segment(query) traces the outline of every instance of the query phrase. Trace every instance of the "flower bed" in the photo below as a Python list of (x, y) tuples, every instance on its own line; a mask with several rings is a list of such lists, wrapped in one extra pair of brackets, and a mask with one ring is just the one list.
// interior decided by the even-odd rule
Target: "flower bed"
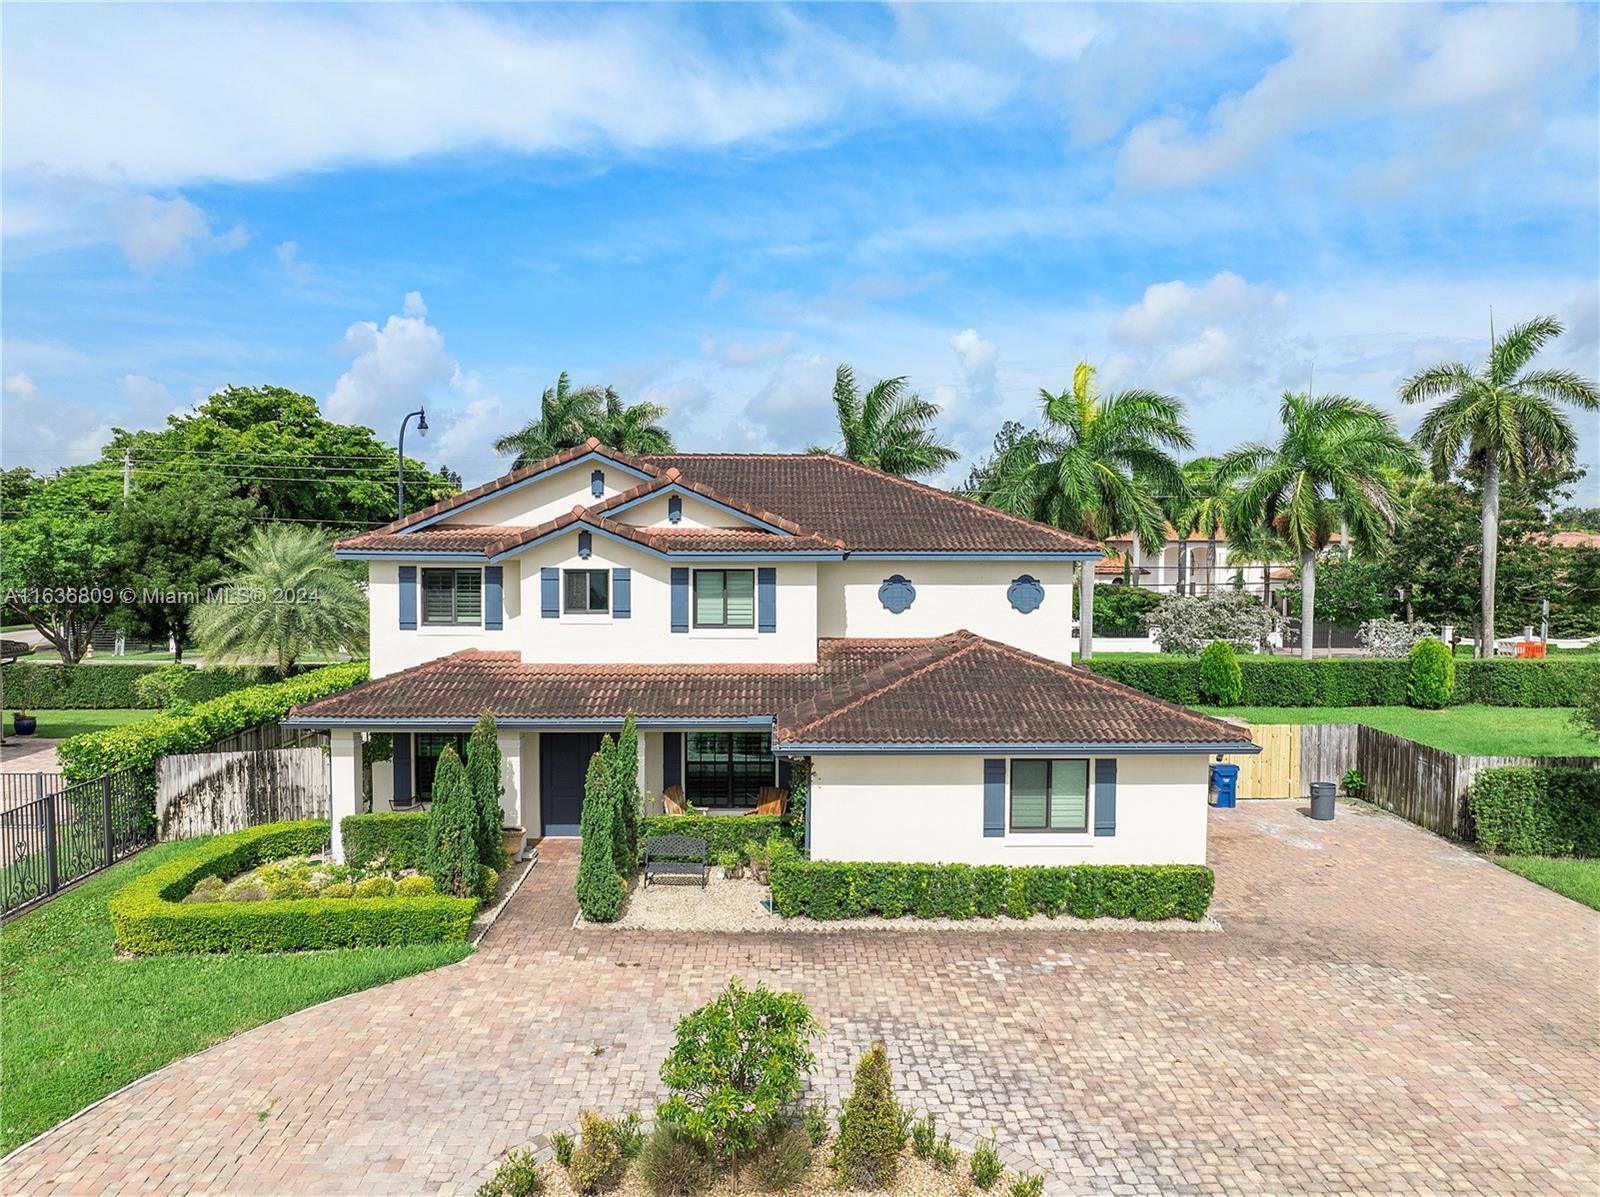
[(269, 862), (319, 853), (329, 840), (330, 825), (325, 819), (263, 825), (201, 842), (119, 891), (107, 904), (119, 946), (138, 955), (203, 952), (302, 950), (466, 940), (476, 901), (442, 896), (354, 896), (318, 896), (236, 901), (186, 901), (206, 878), (236, 878)]

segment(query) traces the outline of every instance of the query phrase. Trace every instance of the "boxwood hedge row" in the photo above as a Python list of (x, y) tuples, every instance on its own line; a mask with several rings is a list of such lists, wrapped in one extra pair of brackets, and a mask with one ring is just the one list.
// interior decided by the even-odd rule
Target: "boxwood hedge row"
[[(154, 700), (141, 697), (134, 688), (141, 678), (170, 667), (166, 664), (54, 664), (34, 662), (17, 662), (0, 669), (0, 682), (8, 709), (155, 709)], [(192, 703), (200, 703), (240, 689), (276, 680), (276, 672), (268, 667), (247, 666), (191, 669), (178, 697)]]
[(642, 818), (639, 836), (641, 855), (646, 841), (658, 835), (677, 835), (702, 837), (707, 841), (708, 853), (713, 860), (720, 852), (728, 850), (739, 851), (746, 843), (764, 844), (773, 834), (786, 833), (784, 816), (769, 815), (721, 816), (693, 815), (660, 815)]
[(1210, 868), (1197, 865), (1126, 866), (1110, 865), (1028, 866), (813, 861), (787, 857), (774, 863), (770, 875), (773, 906), (782, 916), (831, 920), (872, 916), (965, 919), (1003, 914), (1022, 919), (1037, 913), (1093, 918), (1102, 916), (1146, 920), (1178, 918), (1196, 922), (1207, 913), (1215, 880)]
[(107, 904), (119, 946), (137, 955), (304, 950), (466, 940), (476, 904), (473, 900), (442, 896), (334, 898), (183, 903), (198, 881), (207, 876), (230, 878), (269, 860), (320, 851), (329, 841), (330, 823), (322, 819), (262, 825), (200, 842), (122, 888)]
[[(1405, 659), (1333, 659), (1306, 661), (1293, 658), (1240, 660), (1242, 691), (1237, 705), (1291, 707), (1406, 706), (1410, 663)], [(1565, 707), (1577, 705), (1584, 682), (1600, 673), (1600, 661), (1505, 660), (1458, 660), (1451, 704), (1475, 703), (1521, 707)], [(1199, 659), (1175, 656), (1169, 660), (1118, 660), (1113, 657), (1092, 659), (1085, 664), (1099, 674), (1171, 702), (1193, 706), (1207, 701), (1201, 688)]]
[(354, 867), (364, 868), (381, 858), (389, 869), (422, 868), (425, 860), (428, 816), (423, 812), (377, 812), (347, 816), (341, 819), (340, 826), (347, 863)]
[(1467, 795), (1478, 845), (1487, 851), (1521, 855), (1600, 857), (1600, 770), (1571, 767), (1509, 766), (1481, 770), (1473, 779)]

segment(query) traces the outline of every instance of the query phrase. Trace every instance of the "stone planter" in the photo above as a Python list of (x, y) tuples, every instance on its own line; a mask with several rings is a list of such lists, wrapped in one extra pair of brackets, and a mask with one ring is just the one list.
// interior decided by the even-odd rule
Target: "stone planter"
[(521, 861), (526, 851), (526, 830), (521, 827), (502, 827), (502, 847), (510, 861)]
[(35, 734), (37, 723), (36, 717), (13, 715), (14, 733), (19, 736), (31, 736)]

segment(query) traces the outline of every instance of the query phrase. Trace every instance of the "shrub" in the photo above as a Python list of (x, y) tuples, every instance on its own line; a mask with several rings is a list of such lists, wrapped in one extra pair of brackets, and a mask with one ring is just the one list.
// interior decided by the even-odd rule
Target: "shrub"
[(205, 877), (235, 877), (271, 860), (319, 851), (329, 838), (329, 823), (322, 819), (264, 825), (201, 841), (117, 891), (108, 904), (117, 943), (133, 954), (148, 955), (189, 952), (302, 950), (466, 940), (475, 903), (443, 896), (427, 898), (376, 898), (357, 902), (324, 896), (286, 900), (251, 901), (187, 903), (183, 901)]
[(615, 1132), (619, 1149), (624, 1159), (629, 1161), (636, 1160), (642, 1152), (645, 1136), (638, 1113), (630, 1112), (615, 1121)]
[(1269, 634), (1282, 628), (1283, 618), (1252, 595), (1228, 592), (1199, 596), (1165, 594), (1145, 618), (1148, 627), (1157, 628), (1162, 651), (1191, 656), (1199, 653), (1210, 642), (1219, 640), (1250, 651), (1258, 651), (1266, 645)]
[(170, 709), (189, 701), (180, 696), (193, 670), (180, 664), (173, 664), (141, 675), (134, 682), (134, 691), (141, 707), (151, 707), (159, 709)]
[(769, 1192), (776, 1192), (795, 1187), (811, 1167), (813, 1147), (807, 1132), (802, 1127), (777, 1124), (770, 1128), (751, 1159), (751, 1169), (759, 1188)]
[(390, 869), (426, 868), (429, 814), (421, 812), (380, 812), (347, 816), (339, 821), (346, 863), (357, 869), (364, 869), (380, 863)]
[(637, 727), (631, 711), (626, 716), (613, 750), (612, 767), (612, 782), (614, 789), (615, 846), (618, 873), (625, 876), (630, 874), (638, 857), (641, 810), (641, 796), (638, 786), (639, 755)]
[(658, 1111), (659, 1118), (678, 1126), (705, 1147), (714, 1160), (730, 1162), (737, 1178), (738, 1159), (755, 1148), (758, 1134), (798, 1098), (805, 1079), (816, 1064), (808, 1045), (819, 1029), (800, 994), (773, 991), (760, 984), (748, 991), (735, 977), (714, 1000), (677, 1022), (675, 1043), (659, 1072), (671, 1095)]
[(1578, 696), (1578, 700), (1571, 715), (1571, 721), (1579, 733), (1593, 739), (1600, 739), (1600, 672), (1596, 672), (1582, 683)]
[(829, 920), (872, 916), (899, 917), (909, 912), (921, 917), (968, 918), (1001, 912), (1019, 918), (1039, 913), (1055, 916), (1066, 913), (1085, 918), (1103, 916), (1149, 920), (1177, 917), (1197, 922), (1208, 909), (1215, 879), (1210, 869), (1199, 865), (1124, 866), (1114, 865), (1018, 866), (819, 861), (793, 859), (774, 864), (771, 873), (772, 902), (779, 915)]
[(1478, 845), (1487, 852), (1521, 855), (1600, 857), (1600, 770), (1566, 767), (1512, 766), (1484, 769), (1474, 777), (1467, 796)]
[(716, 863), (723, 871), (724, 877), (731, 879), (739, 876), (741, 871), (741, 862), (739, 854), (735, 851), (729, 849), (716, 854)]
[(487, 866), (480, 866), (480, 882), (479, 895), (485, 899), (492, 898), (497, 890), (501, 874), (496, 870)]
[(993, 1136), (990, 1139), (983, 1141), (975, 1148), (970, 1161), (970, 1175), (973, 1182), (979, 1189), (990, 1190), (1001, 1175), (1004, 1168), (998, 1154)]
[(933, 1112), (926, 1113), (912, 1125), (911, 1132), (912, 1145), (914, 1153), (919, 1159), (931, 1159), (937, 1143), (937, 1133), (936, 1120)]
[[(263, 882), (268, 897), (275, 899), (305, 898), (314, 896), (316, 891), (309, 879), (297, 876), (282, 876)], [(365, 895), (366, 896), (386, 896), (381, 894)]]
[(1042, 1197), (1044, 1186), (1044, 1176), (1036, 1173), (1030, 1173), (1019, 1176), (1012, 1184), (1009, 1189), (1010, 1197)]
[(1199, 671), (1199, 684), (1202, 693), (1209, 701), (1218, 705), (1233, 705), (1237, 703), (1242, 692), (1242, 676), (1238, 660), (1232, 647), (1224, 641), (1214, 640), (1207, 645), (1201, 655)]
[(842, 1185), (849, 1187), (884, 1188), (892, 1183), (897, 1173), (898, 1156), (904, 1145), (901, 1114), (893, 1093), (887, 1051), (882, 1041), (877, 1041), (863, 1056), (856, 1068), (852, 1090), (841, 1111), (839, 1135), (833, 1146), (833, 1164)]
[(376, 876), (364, 879), (356, 883), (354, 889), (354, 897), (359, 898), (383, 898), (395, 896), (397, 889), (396, 884), (392, 879), (382, 876)]
[(479, 860), (483, 864), (496, 870), (504, 868), (506, 862), (502, 844), (502, 816), (500, 804), (502, 756), (496, 738), (496, 726), (492, 713), (484, 710), (468, 740), (465, 764), (468, 783), (467, 788), (477, 816), (476, 840)]
[(951, 1142), (950, 1136), (947, 1132), (940, 1140), (934, 1149), (932, 1157), (935, 1168), (942, 1172), (952, 1172), (960, 1162), (960, 1153)]
[(1450, 703), (1455, 684), (1455, 666), (1451, 650), (1438, 639), (1428, 638), (1418, 642), (1410, 652), (1407, 692), (1407, 700), (1410, 705), (1425, 709), (1440, 709)]
[(819, 1147), (826, 1141), (830, 1132), (830, 1124), (826, 1107), (820, 1104), (810, 1104), (801, 1113), (801, 1125), (806, 1131), (813, 1147)]
[(1409, 656), (1415, 645), (1425, 638), (1436, 636), (1437, 630), (1433, 624), (1425, 621), (1416, 621), (1409, 624), (1402, 620), (1377, 617), (1360, 625), (1357, 635), (1358, 642), (1373, 656), (1384, 658), (1404, 658)]
[(1456, 682), (1454, 696), (1456, 702), (1533, 708), (1574, 707), (1579, 705), (1587, 688), (1600, 679), (1600, 661), (1556, 658), (1541, 660), (1504, 659), (1488, 660), (1464, 660), (1456, 663)]
[(612, 922), (619, 916), (622, 892), (615, 857), (615, 825), (614, 794), (610, 784), (611, 741), (608, 735), (589, 763), (580, 820), (580, 854), (576, 882), (577, 903), (584, 918), (595, 923)]
[(216, 876), (202, 877), (193, 889), (183, 900), (187, 902), (214, 901), (221, 900), (226, 886), (222, 879)]
[(660, 815), (643, 818), (640, 829), (640, 850), (649, 839), (662, 835), (680, 835), (701, 837), (707, 841), (708, 851), (714, 859), (726, 850), (741, 854), (747, 842), (764, 842), (776, 835), (786, 834), (784, 816), (750, 815), (734, 818), (722, 816), (690, 815)]
[(353, 883), (348, 881), (334, 882), (322, 889), (319, 896), (334, 899), (349, 899), (355, 896), (355, 888)]
[(1367, 783), (1361, 773), (1353, 768), (1346, 771), (1341, 782), (1344, 792), (1352, 798), (1361, 799), (1367, 790)]
[(558, 1164), (564, 1168), (570, 1167), (576, 1144), (572, 1137), (564, 1132), (556, 1132), (552, 1137), (552, 1153)]
[(476, 1190), (476, 1197), (525, 1197), (542, 1192), (544, 1183), (534, 1154), (530, 1149), (507, 1154), (489, 1180)]
[(1146, 634), (1145, 616), (1161, 602), (1161, 594), (1141, 586), (1097, 586), (1094, 592), (1094, 633), (1101, 636), (1140, 637)]
[(483, 880), (476, 835), (478, 824), (477, 809), (468, 790), (465, 769), (452, 747), (447, 746), (440, 755), (436, 768), (427, 826), (428, 832), (426, 868), (441, 893), (462, 897), (481, 896)]
[(21, 661), (0, 669), (0, 688), (11, 707), (39, 709), (157, 709), (161, 704), (157, 691), (139, 691), (140, 682), (154, 675), (178, 676), (168, 671), (183, 670), (183, 683), (172, 692), (174, 702), (201, 703), (235, 691), (277, 680), (275, 671), (265, 667), (210, 668), (196, 669), (189, 666), (152, 664), (72, 665)]
[(397, 895), (405, 897), (430, 896), (437, 894), (438, 890), (436, 884), (431, 877), (424, 875), (404, 877), (396, 883), (395, 891)]
[(708, 1187), (711, 1177), (709, 1157), (703, 1145), (680, 1127), (665, 1123), (657, 1126), (645, 1142), (639, 1158), (639, 1169), (646, 1186), (655, 1197), (691, 1197)]
[(615, 1124), (590, 1111), (581, 1113), (581, 1141), (572, 1154), (568, 1171), (574, 1190), (585, 1195), (611, 1191), (620, 1184), (626, 1165), (618, 1143)]

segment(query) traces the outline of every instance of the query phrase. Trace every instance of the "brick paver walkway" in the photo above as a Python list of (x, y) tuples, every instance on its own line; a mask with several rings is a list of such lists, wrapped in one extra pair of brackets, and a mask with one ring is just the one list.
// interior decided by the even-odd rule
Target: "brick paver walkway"
[(1332, 825), (1309, 822), (1300, 803), (1259, 802), (1211, 817), (1221, 934), (877, 934), (725, 936), (573, 931), (570, 850), (555, 843), (477, 954), (460, 964), (279, 1020), (158, 1073), (17, 1154), (0, 1180), (3, 1192), (469, 1193), (499, 1153), (574, 1122), (580, 1109), (649, 1110), (674, 1017), (712, 994), (733, 973), (804, 991), (826, 1028), (820, 1087), (836, 1102), (856, 1054), (877, 1035), (891, 1044), (901, 1096), (970, 1138), (990, 1129), (1052, 1174), (1052, 1193), (1420, 1193), (1583, 1194), (1600, 1189), (1600, 1064), (1597, 1060), (1600, 917), (1394, 818), (1346, 806)]

